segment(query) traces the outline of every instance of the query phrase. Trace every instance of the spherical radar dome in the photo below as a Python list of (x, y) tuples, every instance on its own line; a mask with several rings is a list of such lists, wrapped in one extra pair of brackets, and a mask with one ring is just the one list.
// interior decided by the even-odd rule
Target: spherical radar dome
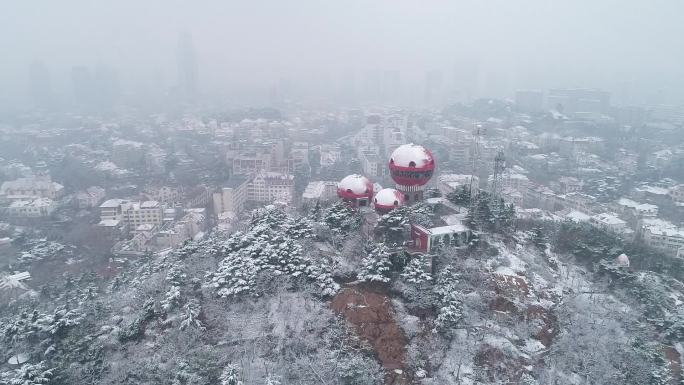
[(429, 150), (422, 146), (411, 143), (402, 145), (395, 149), (390, 158), (389, 162), (389, 166), (392, 178), (397, 184), (407, 186), (420, 186), (426, 184), (430, 179), (434, 171), (435, 164), (433, 156)]
[(342, 179), (338, 184), (337, 194), (340, 198), (349, 199), (371, 198), (373, 194), (373, 184), (364, 176), (356, 174), (352, 174)]
[(379, 191), (376, 195), (374, 199), (374, 205), (377, 211), (382, 212), (388, 212), (395, 208), (403, 205), (405, 199), (404, 194), (397, 190), (392, 188), (386, 188)]

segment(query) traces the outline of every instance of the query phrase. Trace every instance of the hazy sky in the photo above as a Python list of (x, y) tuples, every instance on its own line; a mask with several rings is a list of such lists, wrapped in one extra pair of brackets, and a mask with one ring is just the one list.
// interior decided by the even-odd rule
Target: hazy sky
[(51, 72), (55, 89), (68, 89), (70, 66), (107, 64), (117, 70), (124, 89), (159, 73), (168, 87), (177, 79), (175, 50), (179, 33), (191, 32), (196, 47), (200, 84), (203, 89), (239, 86), (263, 87), (285, 77), (294, 82), (337, 81), (343, 71), (400, 70), (402, 84), (421, 84), (426, 70), (442, 69), (445, 83), (453, 83), (455, 68), (466, 68), (461, 76), (487, 79), (479, 92), (504, 94), (516, 88), (537, 88), (555, 86), (604, 87), (639, 101), (643, 95), (665, 94), (672, 102), (684, 99), (684, 0), (487, 0), (455, 1), (354, 0), (336, 1), (314, 0), (175, 1), (171, 0), (92, 0), (26, 1), (0, 0), (0, 97), (6, 99), (26, 94), (28, 67), (33, 60), (42, 60)]

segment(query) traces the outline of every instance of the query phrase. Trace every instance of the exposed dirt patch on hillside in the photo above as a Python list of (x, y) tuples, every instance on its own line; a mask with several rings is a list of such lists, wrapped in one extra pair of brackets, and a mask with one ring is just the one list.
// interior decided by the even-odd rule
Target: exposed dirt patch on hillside
[(663, 352), (665, 356), (672, 378), (670, 384), (680, 384), (682, 377), (682, 366), (681, 357), (678, 351), (674, 347), (668, 346), (663, 348)]
[(520, 358), (511, 357), (507, 355), (499, 348), (485, 344), (480, 347), (473, 360), (478, 367), (483, 368), (487, 377), (492, 381), (496, 378), (506, 378), (513, 383), (517, 383), (526, 371), (525, 367), (529, 364), (524, 359)]
[(394, 384), (398, 385), (411, 383), (405, 371), (404, 360), (407, 341), (403, 332), (394, 317), (394, 312), (390, 300), (386, 295), (361, 286), (344, 288), (334, 297), (331, 303), (332, 309), (352, 324), (354, 329), (359, 336), (370, 344), (376, 353), (378, 359), (387, 372), (385, 384), (390, 385)]

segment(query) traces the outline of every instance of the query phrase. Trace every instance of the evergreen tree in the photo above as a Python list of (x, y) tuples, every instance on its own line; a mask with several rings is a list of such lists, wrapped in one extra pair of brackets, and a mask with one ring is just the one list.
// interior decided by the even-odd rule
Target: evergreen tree
[(321, 218), (323, 211), (321, 204), (319, 200), (317, 200), (313, 207), (310, 210), (308, 215), (311, 220), (315, 221), (319, 221)]
[(532, 244), (536, 247), (541, 250), (546, 250), (547, 246), (547, 238), (542, 227), (539, 224), (532, 229), (531, 234), (531, 240)]
[(418, 284), (432, 280), (432, 275), (426, 271), (427, 263), (424, 256), (420, 255), (410, 260), (408, 264), (404, 268), (401, 277), (406, 280), (406, 282)]
[(362, 281), (375, 282), (389, 282), (392, 265), (390, 257), (390, 253), (385, 244), (381, 243), (379, 244), (374, 244), (367, 247), (367, 256), (363, 258), (361, 270), (358, 275), (358, 279)]
[(437, 315), (435, 322), (435, 332), (443, 332), (448, 333), (453, 327), (458, 326), (463, 318), (463, 312), (462, 295), (458, 289), (457, 285), (460, 277), (450, 266), (446, 266), (439, 274), (435, 285), (434, 292), (439, 296), (439, 303)]
[(0, 384), (7, 385), (40, 385), (49, 384), (54, 375), (54, 369), (46, 369), (46, 365), (43, 361), (37, 364), (24, 364), (19, 368), (12, 371), (0, 373)]
[(243, 382), (240, 380), (237, 368), (232, 365), (227, 365), (224, 369), (219, 379), (220, 381), (220, 385), (243, 385)]
[(466, 207), (470, 205), (471, 197), (469, 186), (463, 185), (462, 188), (454, 190), (446, 195), (446, 198), (452, 203), (457, 205)]
[(381, 217), (376, 227), (382, 231), (384, 242), (392, 246), (397, 246), (403, 244), (405, 237), (406, 227), (409, 223), (409, 213), (410, 209), (404, 206), (396, 208)]
[(279, 228), (283, 226), (287, 219), (287, 214), (282, 210), (273, 205), (269, 205), (262, 208), (257, 209), (252, 212), (252, 218), (250, 223), (250, 227), (254, 227), (261, 224), (267, 226), (268, 228), (275, 229)]
[(283, 227), (287, 235), (294, 239), (301, 239), (314, 238), (315, 236), (313, 228), (313, 224), (308, 218), (304, 217), (298, 218), (288, 218), (284, 223)]
[(433, 208), (424, 202), (420, 202), (412, 206), (407, 207), (409, 218), (409, 222), (417, 224), (426, 227), (432, 227), (433, 225), (432, 219), (433, 213)]
[(326, 225), (334, 232), (341, 234), (346, 234), (353, 230), (357, 229), (361, 224), (361, 219), (358, 213), (346, 203), (340, 201), (329, 207), (323, 214), (323, 219)]

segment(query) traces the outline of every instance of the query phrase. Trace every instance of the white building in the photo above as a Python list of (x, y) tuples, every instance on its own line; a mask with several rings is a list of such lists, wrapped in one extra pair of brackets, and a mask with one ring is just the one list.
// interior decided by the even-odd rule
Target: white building
[(527, 208), (539, 208), (545, 210), (551, 210), (554, 208), (557, 197), (552, 190), (545, 186), (530, 183), (523, 194), (523, 205)]
[(99, 207), (100, 209), (100, 218), (101, 222), (106, 221), (110, 223), (113, 221), (119, 222), (123, 220), (123, 210), (127, 208), (131, 201), (120, 199), (109, 199), (101, 204)]
[(213, 202), (214, 214), (219, 215), (222, 213), (230, 212), (238, 214), (244, 210), (247, 200), (247, 194), (249, 179), (246, 177), (238, 175), (234, 175), (221, 189), (220, 191), (213, 194)]
[(671, 188), (670, 187), (669, 194), (670, 198), (677, 204), (684, 204), (684, 184), (680, 184)]
[(6, 211), (10, 217), (21, 218), (38, 218), (50, 216), (54, 211), (56, 207), (54, 201), (48, 198), (32, 198), (34, 199), (18, 200), (11, 203)]
[(441, 174), (438, 178), (438, 189), (445, 195), (451, 192), (461, 189), (465, 186), (466, 188), (470, 188), (472, 179), (473, 196), (477, 194), (479, 190), (479, 177), (471, 175), (455, 174)]
[(647, 204), (639, 203), (629, 199), (625, 198), (620, 198), (615, 204), (615, 208), (621, 213), (630, 217), (635, 218), (652, 218), (657, 217), (658, 213), (658, 206), (651, 204)]
[(633, 230), (629, 228), (627, 222), (619, 218), (616, 214), (612, 213), (601, 213), (593, 216), (589, 219), (589, 223), (596, 227), (608, 232), (619, 235), (625, 238), (629, 239), (633, 238), (634, 232)]
[(104, 202), (100, 205), (100, 226), (109, 227), (118, 227), (123, 223), (134, 229), (141, 225), (146, 224), (158, 225), (162, 223), (163, 219), (163, 210), (161, 204), (157, 201), (132, 202), (127, 200), (119, 199), (111, 199)]
[(675, 256), (679, 254), (679, 250), (684, 246), (684, 230), (667, 221), (656, 219), (644, 219), (641, 223), (641, 229), (644, 243), (649, 246), (660, 250), (670, 255)]
[(587, 213), (591, 213), (596, 207), (597, 199), (591, 195), (575, 192), (562, 195), (556, 196), (556, 201), (557, 205), (561, 205), (565, 208), (569, 208), (575, 210)]
[(77, 207), (85, 209), (94, 207), (98, 205), (106, 196), (106, 192), (104, 188), (97, 186), (92, 186), (83, 191), (80, 192), (75, 195), (75, 199)]
[(304, 191), (302, 195), (302, 202), (306, 204), (309, 203), (314, 203), (317, 201), (327, 201), (335, 199), (337, 196), (337, 182), (333, 181), (313, 181), (308, 184)]
[(569, 177), (565, 176), (559, 178), (558, 182), (559, 190), (561, 194), (565, 194), (577, 192), (581, 191), (583, 187), (583, 183), (578, 179), (574, 177)]
[(149, 224), (158, 225), (162, 223), (163, 215), (162, 205), (157, 201), (145, 201), (143, 202), (133, 202), (128, 206), (127, 210), (123, 211), (123, 220), (133, 228), (143, 224)]
[(247, 186), (247, 200), (251, 202), (264, 203), (273, 203), (277, 201), (284, 202), (291, 202), (294, 192), (294, 176), (288, 174), (273, 172), (261, 172), (251, 179)]
[(57, 199), (63, 194), (64, 189), (62, 185), (56, 182), (52, 182), (49, 176), (39, 175), (41, 176), (35, 176), (20, 178), (10, 181), (3, 182), (0, 186), (0, 195), (4, 196), (9, 199), (13, 199), (34, 198), (38, 197), (42, 198)]

